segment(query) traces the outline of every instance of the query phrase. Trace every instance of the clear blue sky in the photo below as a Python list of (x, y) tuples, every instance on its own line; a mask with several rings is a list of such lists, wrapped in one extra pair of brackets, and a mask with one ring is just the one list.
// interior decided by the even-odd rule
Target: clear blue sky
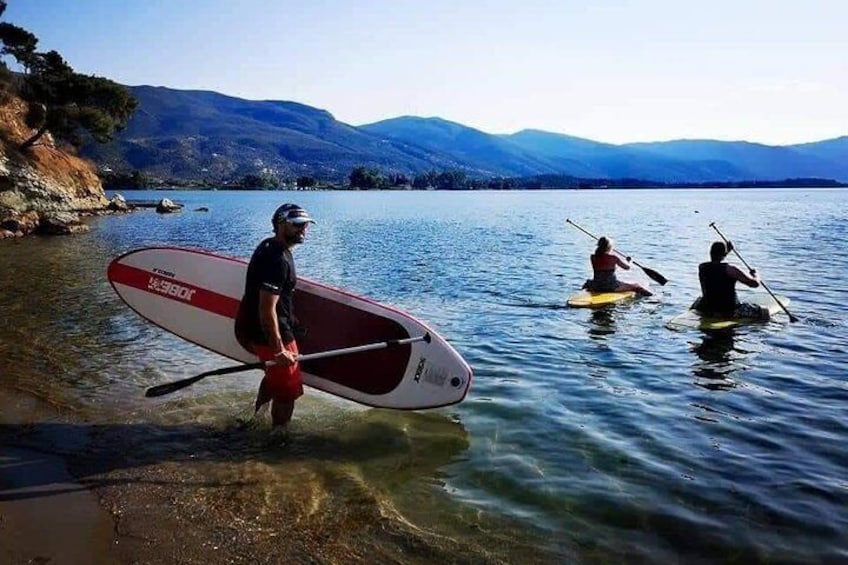
[(4, 19), (27, 29), (40, 38), (39, 50), (57, 49), (78, 72), (104, 76), (128, 85), (152, 84), (181, 89), (211, 90), (248, 99), (292, 100), (327, 110), (339, 120), (356, 125), (404, 115), (437, 116), (492, 133), (511, 133), (529, 127), (614, 143), (690, 138), (752, 141), (776, 145), (812, 141), (848, 135), (848, 0), (349, 0), (10, 0)]

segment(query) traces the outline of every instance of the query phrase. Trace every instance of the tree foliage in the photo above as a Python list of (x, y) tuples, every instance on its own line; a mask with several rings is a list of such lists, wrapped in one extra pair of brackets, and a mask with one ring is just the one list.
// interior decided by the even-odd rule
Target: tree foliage
[[(67, 142), (78, 147), (90, 137), (100, 143), (110, 141), (116, 131), (123, 129), (139, 104), (126, 88), (106, 78), (76, 73), (57, 51), (37, 52), (37, 37), (26, 30), (5, 22), (0, 22), (0, 57), (12, 56), (24, 70), (18, 94), (31, 105), (26, 124), (38, 131), (21, 145), (22, 150), (32, 146), (49, 130), (56, 138)], [(6, 6), (5, 0), (0, 0), (0, 17), (4, 13)]]
[(297, 188), (311, 188), (316, 187), (317, 181), (314, 177), (308, 176), (301, 176), (296, 179), (296, 184)]
[[(35, 35), (24, 29), (7, 22), (0, 21), (0, 64), (6, 71), (8, 68), (2, 59), (7, 56), (11, 56), (23, 67), (25, 71), (28, 71), (37, 46), (38, 40)], [(2, 18), (7, 6), (6, 0), (0, 0), (0, 18)]]
[(100, 173), (101, 179), (104, 189), (111, 190), (142, 189), (152, 187), (151, 179), (140, 171), (136, 170), (131, 173), (109, 172)]
[(35, 35), (24, 29), (7, 22), (0, 22), (0, 42), (2, 42), (2, 49), (0, 49), (0, 56), (12, 55), (27, 71), (30, 67), (34, 56), (38, 41)]
[(247, 174), (238, 181), (236, 188), (252, 190), (259, 189), (264, 190), (275, 189), (279, 188), (280, 182), (274, 177), (267, 174)]
[(521, 179), (515, 179), (499, 177), (489, 178), (469, 178), (465, 172), (457, 170), (439, 171), (430, 171), (418, 174), (411, 181), (405, 174), (391, 174), (385, 175), (377, 169), (370, 169), (360, 166), (353, 169), (349, 176), (350, 187), (357, 189), (385, 189), (410, 188), (426, 190), (509, 190), (517, 188), (521, 185)]
[(415, 176), (411, 185), (415, 188), (422, 189), (459, 190), (475, 188), (472, 184), (472, 180), (467, 178), (466, 174), (461, 171), (445, 171), (441, 172), (432, 171)]
[(351, 188), (362, 189), (376, 189), (385, 188), (387, 183), (386, 180), (380, 172), (374, 169), (368, 169), (363, 166), (358, 166), (353, 169), (349, 176), (349, 183)]
[(369, 169), (363, 166), (358, 166), (353, 169), (348, 178), (350, 187), (354, 189), (388, 189), (409, 188), (411, 183), (408, 177), (401, 173), (385, 175), (377, 169)]

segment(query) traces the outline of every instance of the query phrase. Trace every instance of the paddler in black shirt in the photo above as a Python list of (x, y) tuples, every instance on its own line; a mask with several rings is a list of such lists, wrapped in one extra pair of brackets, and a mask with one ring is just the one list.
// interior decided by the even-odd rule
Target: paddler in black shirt
[(692, 308), (707, 316), (714, 317), (740, 317), (760, 319), (769, 319), (768, 309), (749, 303), (740, 303), (737, 296), (735, 285), (739, 282), (753, 288), (760, 287), (760, 279), (755, 269), (750, 269), (750, 276), (734, 266), (724, 262), (725, 257), (734, 249), (731, 242), (716, 241), (711, 245), (710, 252), (711, 261), (699, 264), (699, 279), (702, 292), (702, 296), (694, 303)]

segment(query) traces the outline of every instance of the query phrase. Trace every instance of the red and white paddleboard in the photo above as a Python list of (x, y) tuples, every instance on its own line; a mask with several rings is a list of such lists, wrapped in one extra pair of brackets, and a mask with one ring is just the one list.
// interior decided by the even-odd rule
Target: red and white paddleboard
[[(471, 383), (472, 371), (466, 362), (441, 336), (409, 314), (353, 294), (299, 277), (294, 298), (295, 312), (301, 324), (307, 328), (307, 336), (297, 340), (300, 352), (306, 354), (430, 334), (431, 339), (393, 347), (307, 361), (302, 364), (304, 384), (369, 406), (400, 409), (428, 409), (454, 404), (463, 400)], [(239, 345), (234, 334), (234, 319), (243, 293), (247, 262), (206, 252), (179, 248), (161, 247), (132, 251), (113, 260), (108, 269), (108, 279), (119, 296), (143, 318), (184, 339), (220, 354), (245, 363), (257, 362), (257, 358)]]

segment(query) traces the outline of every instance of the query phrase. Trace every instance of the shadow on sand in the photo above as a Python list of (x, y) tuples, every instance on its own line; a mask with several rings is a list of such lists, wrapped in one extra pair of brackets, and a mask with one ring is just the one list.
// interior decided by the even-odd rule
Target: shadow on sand
[[(128, 424), (100, 424), (47, 422), (0, 424), (0, 475), (15, 479), (0, 482), (0, 502), (55, 495), (83, 489), (92, 489), (130, 482), (160, 485), (168, 482), (149, 478), (150, 473), (140, 472), (135, 476), (130, 471), (163, 464), (232, 463), (257, 463), (272, 466), (295, 462), (320, 464), (324, 463), (355, 464), (371, 475), (384, 475), (380, 470), (387, 470), (385, 480), (393, 484), (436, 473), (438, 468), (451, 462), (467, 449), (469, 444), (466, 430), (460, 423), (440, 414), (401, 413), (378, 410), (369, 410), (357, 414), (348, 421), (329, 429), (292, 431), (286, 443), (270, 443), (268, 425), (246, 430), (235, 424), (222, 427), (200, 424), (163, 425), (146, 423)], [(77, 486), (55, 485), (55, 477), (35, 471), (38, 463), (37, 453), (64, 458)], [(257, 483), (251, 480), (232, 480), (219, 475), (187, 483), (197, 487), (244, 487)], [(180, 486), (187, 486), (186, 481), (181, 479)]]

